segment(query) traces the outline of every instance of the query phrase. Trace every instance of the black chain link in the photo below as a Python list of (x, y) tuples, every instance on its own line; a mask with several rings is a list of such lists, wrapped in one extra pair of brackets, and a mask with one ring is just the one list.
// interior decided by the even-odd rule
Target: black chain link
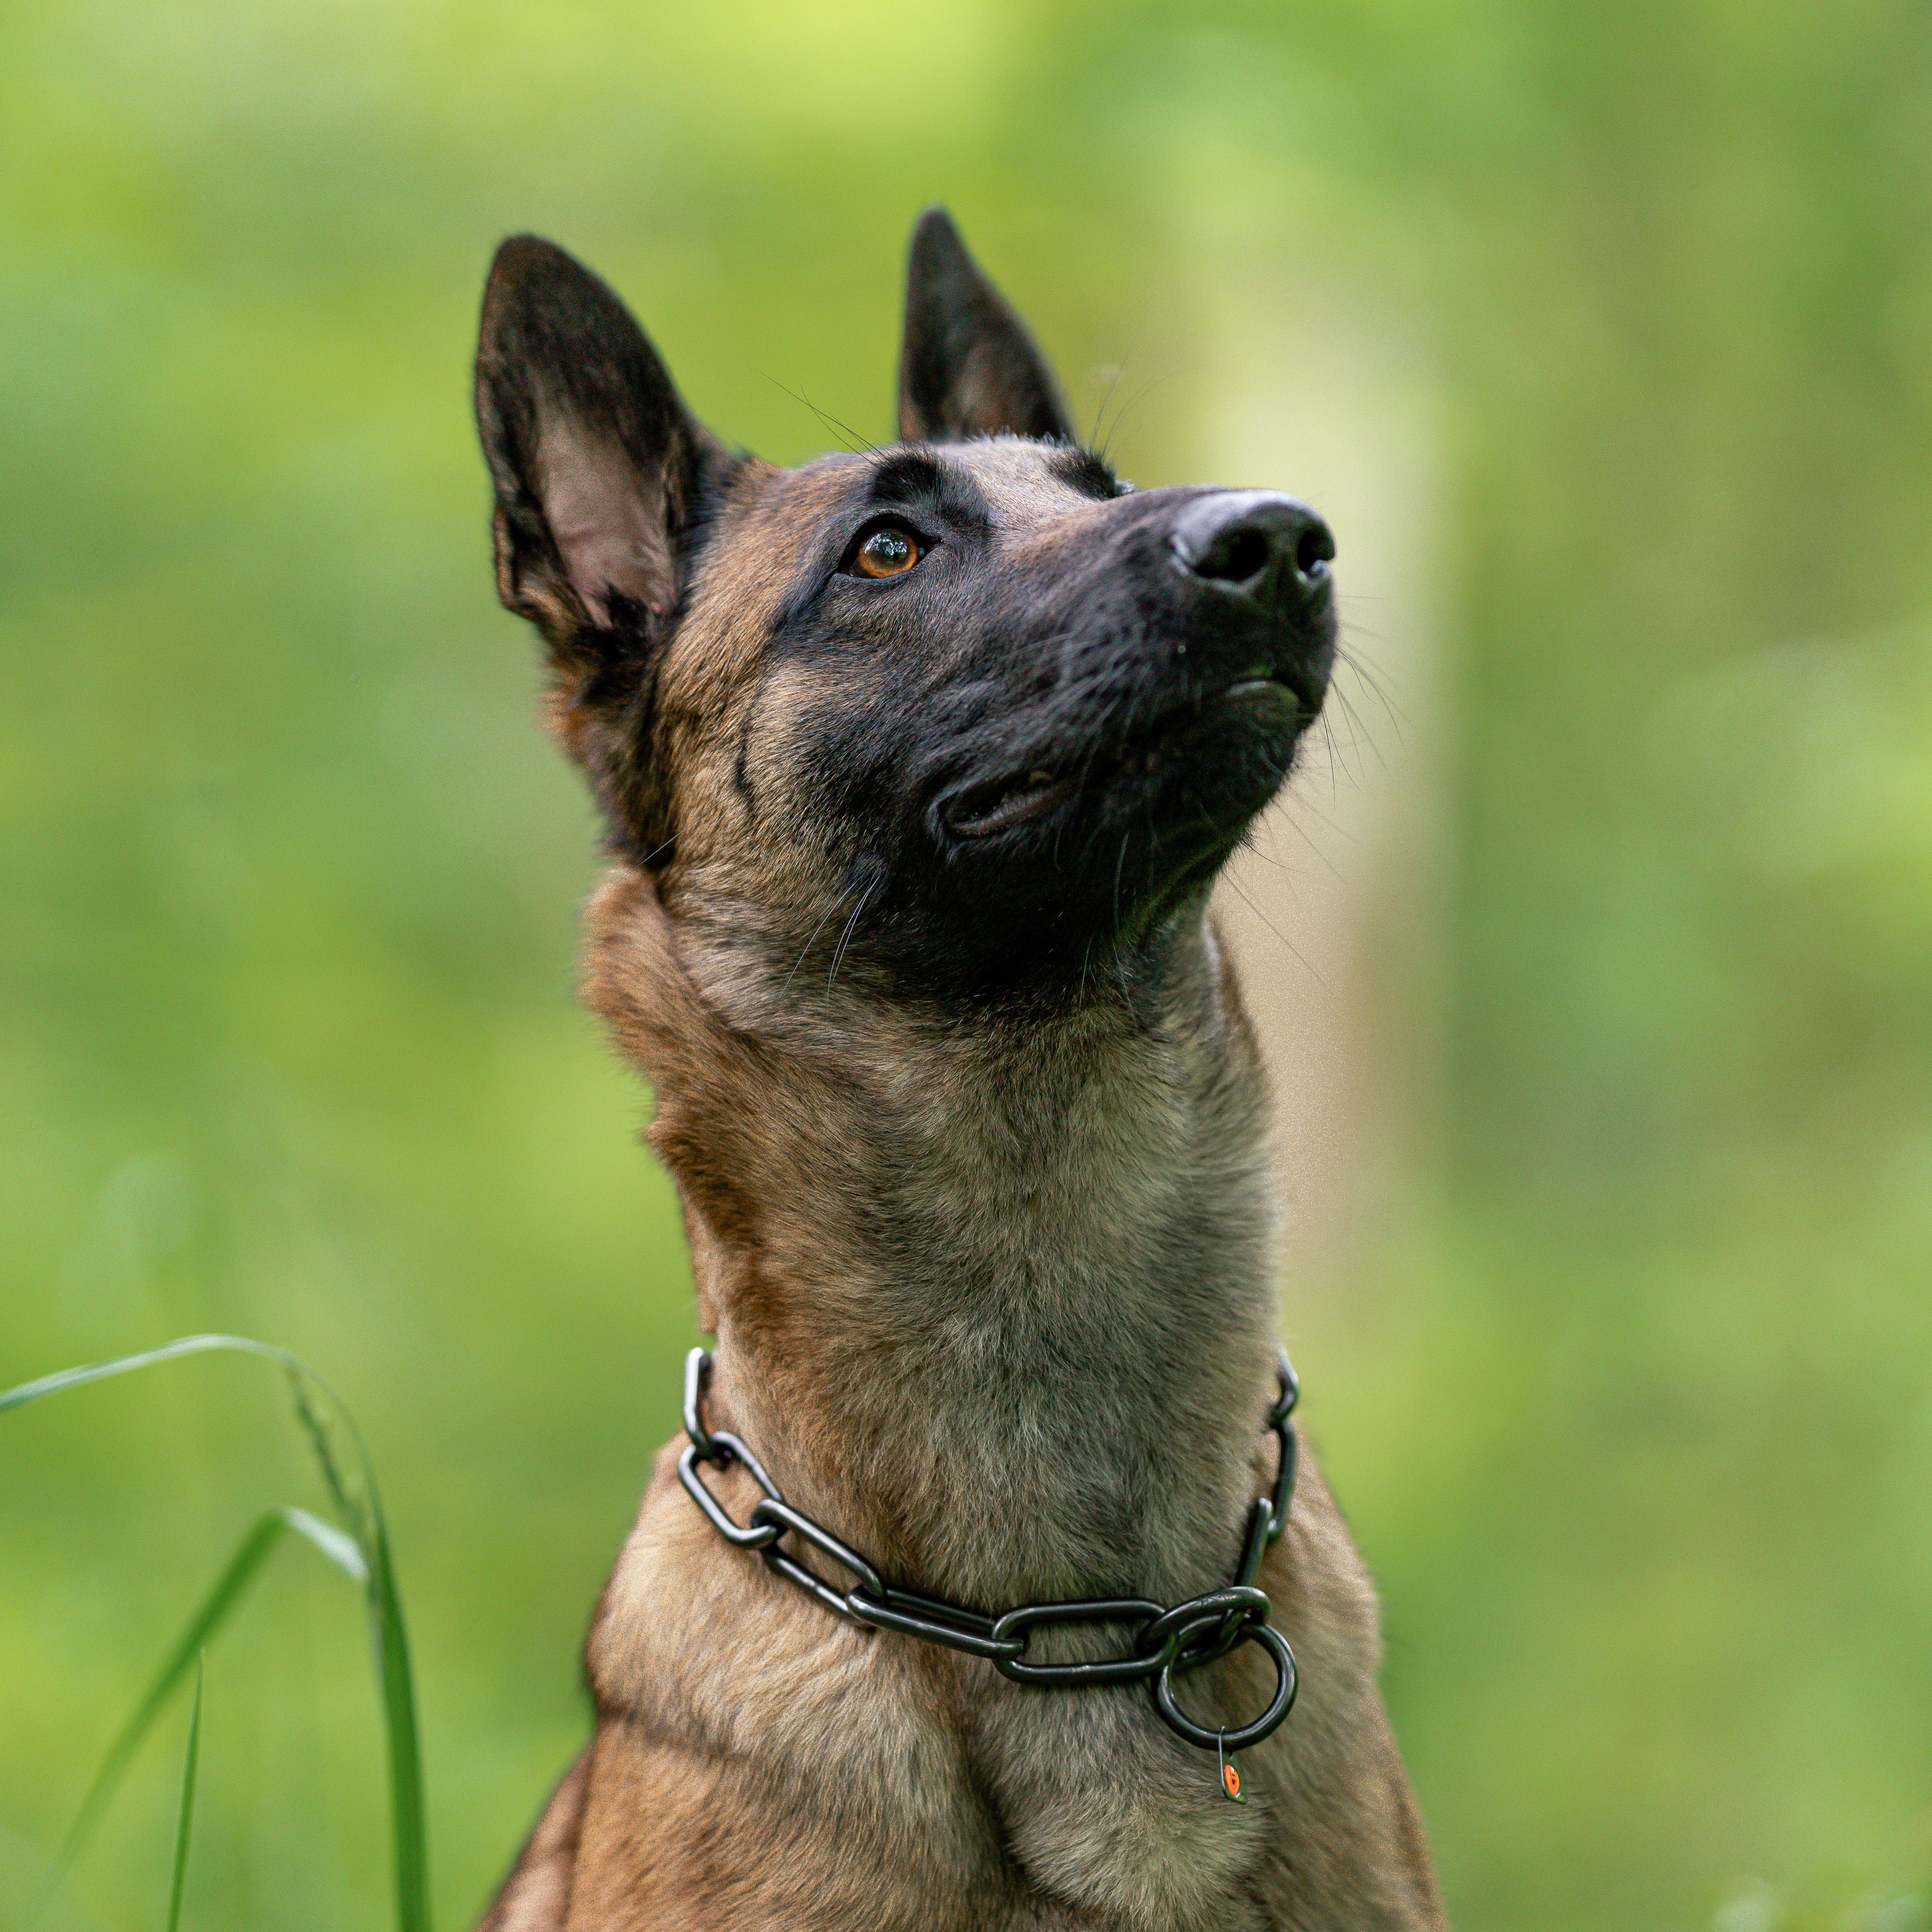
[[(735, 1433), (705, 1430), (700, 1411), (712, 1358), (706, 1350), (692, 1348), (686, 1363), (682, 1421), (689, 1441), (678, 1462), (680, 1480), (716, 1529), (732, 1546), (757, 1552), (770, 1568), (836, 1614), (863, 1627), (890, 1630), (988, 1660), (1012, 1681), (1040, 1688), (1065, 1689), (1148, 1682), (1156, 1712), (1178, 1736), (1202, 1748), (1231, 1751), (1259, 1743), (1287, 1717), (1298, 1688), (1296, 1664), (1288, 1642), (1269, 1624), (1270, 1600), (1254, 1581), (1267, 1549), (1286, 1528), (1296, 1474), (1298, 1438), (1292, 1421), (1299, 1385), (1285, 1348), (1279, 1352), (1280, 1392), (1266, 1418), (1280, 1444), (1279, 1470), (1271, 1495), (1256, 1498), (1250, 1510), (1242, 1555), (1231, 1583), (1171, 1607), (1135, 1598), (1027, 1604), (993, 1616), (890, 1585), (868, 1559), (788, 1504), (757, 1458)], [(1246, 1724), (1232, 1730), (1205, 1727), (1186, 1715), (1174, 1699), (1173, 1678), (1210, 1664), (1247, 1642), (1258, 1643), (1276, 1665), (1277, 1687), (1266, 1709)], [(1032, 1630), (1048, 1625), (1131, 1625), (1130, 1649), (1120, 1656), (1069, 1664), (1028, 1661)], [(697, 1473), (700, 1462), (722, 1468), (742, 1463), (764, 1493), (742, 1527), (731, 1519)], [(790, 1536), (856, 1580), (842, 1592), (780, 1545)]]

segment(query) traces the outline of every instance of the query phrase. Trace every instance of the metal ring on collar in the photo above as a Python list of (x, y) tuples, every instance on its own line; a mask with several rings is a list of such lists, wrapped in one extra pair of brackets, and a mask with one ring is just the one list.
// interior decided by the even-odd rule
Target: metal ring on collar
[(1274, 1697), (1261, 1715), (1246, 1725), (1234, 1729), (1218, 1729), (1201, 1726), (1181, 1711), (1174, 1697), (1172, 1681), (1174, 1665), (1166, 1666), (1154, 1681), (1151, 1695), (1160, 1716), (1180, 1737), (1198, 1748), (1230, 1752), (1252, 1747), (1270, 1736), (1286, 1718), (1294, 1702), (1298, 1688), (1298, 1674), (1292, 1648), (1280, 1633), (1266, 1623), (1250, 1623), (1243, 1627), (1241, 1640), (1258, 1642), (1275, 1661), (1278, 1682)]

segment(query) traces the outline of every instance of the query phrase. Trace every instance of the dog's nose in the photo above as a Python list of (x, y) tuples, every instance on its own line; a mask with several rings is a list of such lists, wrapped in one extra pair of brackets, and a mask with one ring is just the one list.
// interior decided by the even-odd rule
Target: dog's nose
[(1314, 608), (1328, 592), (1334, 543), (1328, 526), (1312, 510), (1294, 499), (1274, 492), (1224, 491), (1198, 498), (1182, 509), (1170, 539), (1177, 560), (1188, 573), (1238, 597), (1273, 606), (1284, 614)]

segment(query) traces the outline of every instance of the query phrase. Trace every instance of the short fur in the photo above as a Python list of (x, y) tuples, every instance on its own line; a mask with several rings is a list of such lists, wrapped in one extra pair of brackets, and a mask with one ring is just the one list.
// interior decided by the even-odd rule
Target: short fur
[[(586, 995), (658, 1096), (650, 1138), (682, 1196), (703, 1326), (718, 1336), (709, 1418), (752, 1444), (787, 1496), (910, 1587), (991, 1609), (1050, 1598), (1131, 1594), (1176, 1602), (1227, 1579), (1250, 1500), (1269, 1485), (1276, 1216), (1263, 1068), (1205, 898), (1217, 868), (1282, 780), (1324, 686), (1333, 644), (1325, 530), (1288, 500), (1204, 491), (1128, 492), (1072, 441), (1051, 373), (937, 210), (915, 236), (900, 403), (905, 446), (782, 471), (725, 451), (693, 422), (616, 298), (559, 250), (524, 237), (500, 251), (485, 301), (478, 412), (496, 491), (500, 588), (549, 639), (557, 734), (585, 766), (608, 818), (614, 868), (589, 906)], [(680, 1437), (665, 1449), (592, 1626), (586, 1662), (598, 1723), (484, 1923), (493, 1932), (850, 1926), (950, 1932), (1439, 1928), (1444, 1922), (1420, 1826), (1378, 1700), (1373, 1594), (1320, 1477), (1305, 1460), (1290, 1524), (1261, 1573), (1303, 1683), (1288, 1724), (1243, 1759), (1251, 1804), (1227, 1804), (1208, 1759), (1161, 1725), (1142, 1688), (1063, 1694), (1014, 1685), (981, 1661), (845, 1624), (715, 1536), (676, 1481)], [(1183, 1680), (1183, 1700), (1204, 1722), (1238, 1724), (1267, 1700), (1272, 1672), (1252, 1646)], [(920, 560), (897, 581), (855, 574), (860, 545), (880, 527), (904, 532)], [(757, 1495), (742, 1468), (715, 1485), (740, 1521)], [(1077, 1654), (1106, 1636), (1042, 1633), (1036, 1654)]]

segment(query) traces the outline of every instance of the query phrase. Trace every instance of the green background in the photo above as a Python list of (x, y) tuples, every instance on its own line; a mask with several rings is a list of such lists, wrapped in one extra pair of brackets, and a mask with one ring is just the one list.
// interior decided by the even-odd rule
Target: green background
[[(668, 1187), (632, 1143), (646, 1102), (572, 1001), (574, 906), (594, 874), (594, 829), (574, 779), (533, 728), (534, 652), (494, 599), (466, 378), (482, 274), (502, 233), (536, 226), (592, 262), (632, 300), (698, 410), (735, 441), (790, 461), (834, 441), (801, 396), (870, 436), (886, 431), (902, 247), (917, 207), (944, 198), (1091, 411), (1124, 362), (1115, 455), (1142, 484), (1199, 478), (1198, 424), (1244, 376), (1216, 308), (1238, 281), (1279, 311), (1370, 316), (1430, 398), (1434, 673), (1419, 727), (1443, 746), (1428, 968), (1383, 960), (1390, 1012), (1426, 1006), (1386, 1212), (1286, 1296), (1313, 1434), (1387, 1598), (1390, 1705), (1466, 1932), (1924, 1927), (1932, 1835), (1932, 14), (1888, 1), (1311, 0), (1305, 5), (418, 4), (13, 1), (0, 46), (0, 1384), (208, 1327), (262, 1335), (313, 1360), (356, 1411), (382, 1474), (420, 1672), (440, 1922), (468, 1922), (586, 1725), (574, 1652), (654, 1446), (672, 1429), (688, 1282)], [(15, 1922), (115, 1724), (256, 1510), (318, 1496), (272, 1378), (252, 1364), (204, 1359), (0, 1421), (0, 1922)], [(380, 1742), (358, 1604), (341, 1580), (292, 1546), (209, 1666), (189, 1924), (362, 1927), (388, 1910)], [(49, 1924), (160, 1922), (184, 1712), (164, 1726)], [(1271, 378), (1321, 394), (1320, 358)]]

